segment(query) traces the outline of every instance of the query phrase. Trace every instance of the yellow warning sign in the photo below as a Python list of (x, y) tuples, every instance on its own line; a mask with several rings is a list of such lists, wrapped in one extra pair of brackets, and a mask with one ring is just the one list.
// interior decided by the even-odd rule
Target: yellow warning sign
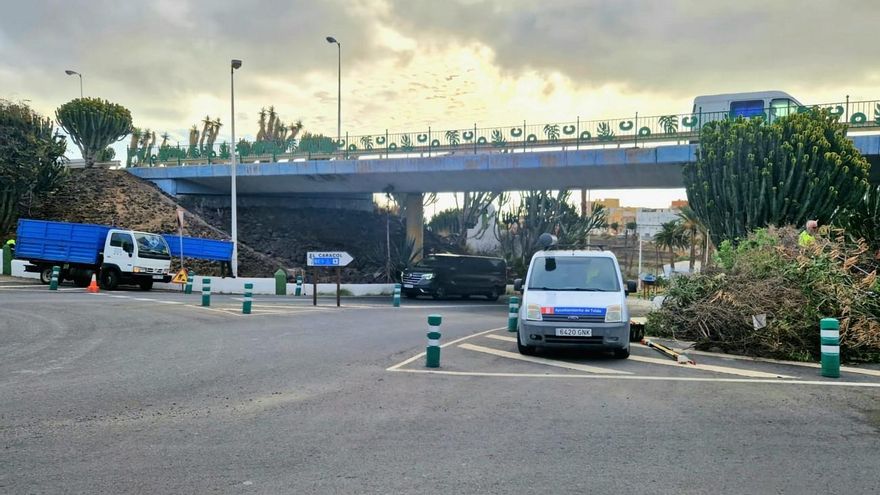
[(186, 284), (188, 281), (187, 273), (185, 269), (181, 269), (173, 278), (171, 282), (172, 283)]

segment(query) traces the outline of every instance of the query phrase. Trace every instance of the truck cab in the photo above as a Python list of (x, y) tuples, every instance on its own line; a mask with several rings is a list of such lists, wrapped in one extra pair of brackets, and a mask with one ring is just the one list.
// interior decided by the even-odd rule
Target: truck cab
[(103, 250), (103, 261), (100, 272), (100, 282), (103, 287), (111, 290), (121, 284), (132, 284), (137, 285), (144, 290), (149, 290), (155, 281), (166, 282), (170, 281), (170, 250), (165, 240), (161, 235), (135, 231), (112, 229), (108, 232)]

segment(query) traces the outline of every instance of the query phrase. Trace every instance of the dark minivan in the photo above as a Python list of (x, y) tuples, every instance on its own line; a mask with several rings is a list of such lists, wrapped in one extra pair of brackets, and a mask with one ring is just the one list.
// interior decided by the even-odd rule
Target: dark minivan
[(408, 299), (423, 295), (429, 295), (436, 299), (440, 299), (450, 295), (459, 295), (465, 298), (474, 295), (484, 296), (491, 301), (495, 301), (506, 291), (507, 271), (505, 259), (500, 258), (446, 254), (436, 254), (428, 256), (403, 272), (402, 283), (402, 292)]

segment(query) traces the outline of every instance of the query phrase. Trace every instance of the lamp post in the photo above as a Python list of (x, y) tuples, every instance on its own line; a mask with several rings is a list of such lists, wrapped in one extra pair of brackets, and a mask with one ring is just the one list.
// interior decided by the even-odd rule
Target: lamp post
[(82, 75), (78, 72), (71, 70), (65, 70), (66, 75), (76, 75), (79, 77), (80, 87), (81, 98), (82, 100), (83, 96)]
[(326, 37), (327, 42), (332, 44), (335, 43), (338, 49), (338, 96), (337, 100), (338, 102), (337, 121), (337, 139), (336, 143), (337, 149), (340, 145), (341, 139), (341, 44), (332, 36)]
[(232, 277), (237, 277), (238, 273), (237, 224), (237, 200), (236, 177), (236, 156), (234, 95), (234, 71), (242, 66), (242, 60), (232, 59), (231, 64), (230, 76), (231, 98), (231, 167), (231, 233), (233, 245), (233, 249), (231, 265)]

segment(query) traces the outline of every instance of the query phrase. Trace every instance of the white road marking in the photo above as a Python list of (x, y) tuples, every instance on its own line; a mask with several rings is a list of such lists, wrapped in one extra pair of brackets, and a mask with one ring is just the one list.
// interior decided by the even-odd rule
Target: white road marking
[[(766, 358), (719, 353), (703, 351), (689, 349), (684, 352), (688, 354), (700, 355), (724, 359), (728, 359), (757, 362), (804, 367), (818, 369), (822, 368), (820, 363), (791, 361)], [(840, 371), (880, 377), (880, 370), (861, 368), (846, 366), (841, 366)], [(641, 344), (632, 344), (632, 345), (646, 348), (648, 347)]]
[(470, 344), (462, 344), (457, 347), (464, 349), (522, 361), (569, 369), (591, 373), (602, 374), (632, 374), (624, 371), (585, 365), (553, 360), (531, 356), (526, 356), (516, 353)]
[(880, 383), (863, 382), (818, 381), (796, 380), (762, 379), (734, 378), (682, 377), (649, 376), (635, 375), (572, 374), (507, 373), (487, 372), (470, 372), (418, 369), (389, 369), (387, 371), (410, 373), (432, 374), (458, 376), (506, 377), (513, 378), (555, 378), (578, 379), (611, 380), (633, 380), (687, 382), (711, 382), (749, 384), (783, 384), (829, 386), (876, 388), (880, 388)]
[[(671, 360), (633, 355), (629, 356), (628, 360), (652, 364), (665, 365), (681, 368), (691, 369), (744, 376), (758, 378), (784, 378), (793, 379), (794, 377), (785, 375), (740, 369), (709, 365), (683, 365)], [(516, 342), (518, 338), (508, 336), (492, 334), (485, 337), (508, 342)]]
[[(466, 336), (449, 342), (440, 346), (442, 348), (450, 346), (469, 339), (475, 337), (499, 330), (505, 329), (507, 327), (500, 327), (487, 330)], [(426, 352), (422, 352), (402, 362), (387, 368), (386, 371), (394, 371), (416, 360), (425, 356)]]
[(672, 366), (682, 369), (691, 369), (701, 371), (705, 371), (742, 376), (757, 378), (776, 378), (793, 379), (796, 377), (772, 373), (732, 368), (719, 366), (698, 364), (697, 365), (681, 364), (669, 359), (654, 358), (634, 355), (631, 354), (628, 360), (633, 361), (642, 362), (652, 364)]

